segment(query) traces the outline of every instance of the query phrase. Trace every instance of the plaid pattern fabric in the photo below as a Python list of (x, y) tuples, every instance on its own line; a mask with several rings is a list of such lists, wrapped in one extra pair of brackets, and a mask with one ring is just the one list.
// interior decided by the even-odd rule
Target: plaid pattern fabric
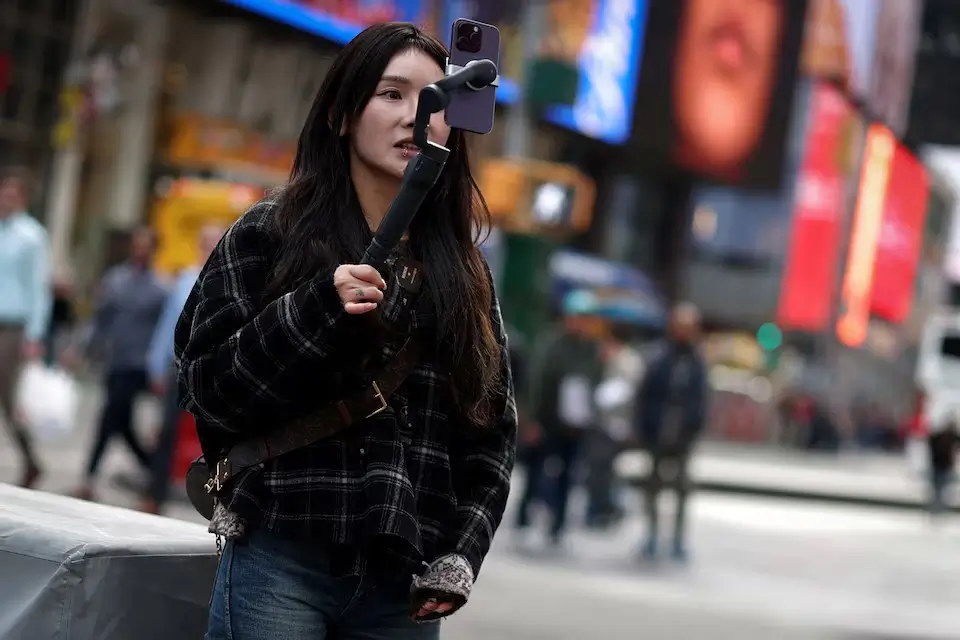
[[(381, 414), (346, 429), (340, 435), (267, 462), (262, 468), (237, 477), (225, 506), (251, 524), (332, 544), (359, 545), (377, 539), (376, 547), (392, 549), (411, 562), (429, 561), (448, 553), (462, 554), (477, 573), (505, 510), (514, 459), (516, 416), (506, 341), (498, 303), (491, 310), (501, 342), (501, 365), (505, 383), (496, 423), (483, 431), (462, 426), (433, 350), (428, 350)], [(364, 317), (345, 314), (332, 282), (332, 270), (304, 283), (267, 306), (259, 302), (280, 243), (271, 225), (271, 204), (266, 202), (256, 205), (231, 227), (205, 266), (185, 306), (175, 335), (182, 407), (195, 416), (204, 450), (210, 458), (234, 440), (270, 429), (283, 421), (354, 392), (370, 381), (354, 371), (364, 344)], [(411, 334), (431, 336), (433, 318), (422, 304), (403, 311)], [(399, 296), (388, 295), (383, 313), (394, 320), (399, 314), (390, 304)], [(390, 357), (400, 345), (383, 345), (383, 356)], [(362, 559), (353, 571), (363, 573)]]

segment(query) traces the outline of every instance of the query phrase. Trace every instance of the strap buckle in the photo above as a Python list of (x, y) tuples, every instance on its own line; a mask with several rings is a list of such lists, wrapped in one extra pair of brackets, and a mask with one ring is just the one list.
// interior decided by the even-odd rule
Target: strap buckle
[(227, 460), (222, 460), (217, 462), (214, 473), (204, 486), (205, 491), (209, 494), (216, 494), (221, 491), (223, 484), (229, 477), (229, 468)]
[(380, 403), (380, 406), (375, 409), (364, 418), (368, 419), (379, 414), (388, 408), (388, 403), (386, 399), (383, 395), (376, 381), (374, 381), (371, 386), (375, 393), (374, 398), (376, 400)]

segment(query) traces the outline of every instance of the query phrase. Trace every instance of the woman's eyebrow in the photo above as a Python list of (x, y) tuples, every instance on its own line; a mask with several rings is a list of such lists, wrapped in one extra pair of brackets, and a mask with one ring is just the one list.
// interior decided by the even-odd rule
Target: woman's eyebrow
[(392, 82), (400, 84), (411, 84), (411, 80), (405, 76), (393, 75), (385, 75), (381, 78), (381, 82)]

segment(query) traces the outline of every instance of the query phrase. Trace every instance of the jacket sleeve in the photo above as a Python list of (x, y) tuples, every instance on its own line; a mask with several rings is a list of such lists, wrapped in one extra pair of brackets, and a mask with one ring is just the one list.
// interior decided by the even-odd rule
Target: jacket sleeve
[(656, 430), (655, 417), (659, 409), (659, 399), (656, 395), (660, 381), (662, 360), (665, 356), (665, 348), (661, 346), (649, 355), (643, 376), (638, 385), (634, 407), (636, 434), (646, 445), (653, 444), (647, 440), (654, 437)]
[(96, 295), (92, 317), (87, 334), (82, 341), (82, 351), (87, 358), (92, 359), (103, 356), (108, 338), (108, 329), (113, 320), (116, 308), (115, 282), (120, 278), (119, 267), (114, 267), (107, 271), (101, 279)]
[(528, 408), (531, 418), (539, 422), (541, 428), (551, 430), (556, 427), (557, 417), (556, 396), (555, 391), (562, 376), (562, 368), (552, 365), (556, 363), (556, 357), (557, 347), (560, 343), (561, 332), (553, 331), (541, 336), (535, 343), (530, 365), (527, 369), (527, 391), (524, 397), (528, 404)]
[(453, 462), (454, 484), (457, 500), (458, 527), (453, 552), (467, 559), (476, 577), (491, 546), (494, 535), (502, 519), (506, 506), (515, 458), (517, 427), (517, 413), (509, 361), (509, 351), (498, 301), (494, 298), (493, 310), (494, 330), (499, 336), (500, 348), (501, 390), (495, 412), (496, 422), (483, 431), (473, 430), (460, 437)]
[(691, 409), (691, 428), (695, 434), (701, 433), (706, 427), (707, 418), (709, 413), (710, 393), (709, 373), (707, 364), (702, 356), (697, 356), (696, 364), (697, 368), (696, 393)]
[(182, 274), (177, 280), (172, 291), (168, 294), (152, 337), (147, 354), (147, 370), (152, 382), (160, 382), (165, 381), (173, 361), (173, 345), (176, 326), (183, 308), (183, 301), (189, 294), (192, 289), (193, 280), (187, 280), (187, 276)]
[(263, 204), (254, 207), (231, 227), (208, 260), (191, 293), (178, 322), (175, 337), (175, 353), (178, 363), (181, 407), (209, 425), (230, 432), (242, 432), (282, 417), (304, 398), (306, 390), (332, 387), (338, 367), (337, 349), (346, 343), (355, 318), (344, 312), (332, 281), (332, 270), (320, 274), (266, 305), (262, 302), (277, 246), (267, 222), (269, 214), (257, 209)]
[(27, 275), (28, 281), (26, 289), (30, 297), (30, 303), (25, 330), (25, 337), (31, 341), (40, 341), (48, 330), (51, 318), (52, 304), (50, 257), (49, 241), (46, 232), (40, 227), (33, 250), (31, 267)]

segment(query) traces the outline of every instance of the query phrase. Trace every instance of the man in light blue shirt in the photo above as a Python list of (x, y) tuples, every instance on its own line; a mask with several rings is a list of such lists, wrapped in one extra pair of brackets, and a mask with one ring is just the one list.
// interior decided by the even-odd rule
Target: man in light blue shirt
[(25, 212), (28, 198), (30, 179), (29, 173), (22, 169), (1, 169), (0, 174), (0, 407), (2, 419), (19, 448), (23, 462), (22, 486), (31, 487), (38, 481), (41, 471), (30, 440), (28, 426), (22, 423), (15, 406), (15, 395), (20, 372), (24, 362), (42, 357), (42, 340), (48, 325), (52, 301), (48, 235), (43, 226)]
[(213, 251), (223, 234), (223, 228), (213, 225), (202, 228), (199, 234), (197, 265), (180, 272), (169, 295), (153, 336), (148, 354), (147, 365), (151, 388), (162, 398), (163, 406), (162, 426), (152, 461), (149, 494), (144, 499), (142, 510), (153, 513), (159, 513), (167, 497), (171, 470), (177, 439), (177, 432), (181, 413), (178, 402), (177, 372), (174, 361), (174, 345), (175, 329), (184, 306), (197, 280), (202, 265)]

